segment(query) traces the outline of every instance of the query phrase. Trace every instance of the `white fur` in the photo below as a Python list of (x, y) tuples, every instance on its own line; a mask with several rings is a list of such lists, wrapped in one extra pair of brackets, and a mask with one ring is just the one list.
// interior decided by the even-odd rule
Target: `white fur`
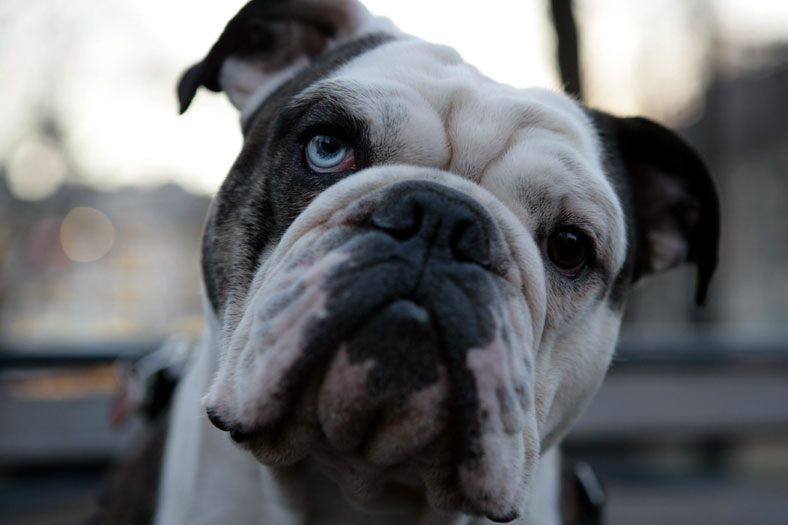
[[(234, 446), (224, 433), (215, 428), (207, 419), (199, 399), (210, 383), (218, 353), (218, 322), (208, 313), (205, 333), (195, 350), (191, 365), (184, 380), (178, 387), (174, 401), (160, 485), (159, 502), (155, 522), (160, 524), (214, 523), (223, 522), (240, 524), (257, 523), (266, 505), (276, 504), (276, 500), (263, 502), (259, 497), (261, 487), (256, 464), (249, 461), (248, 454)], [(221, 494), (220, 503), (206, 495)]]

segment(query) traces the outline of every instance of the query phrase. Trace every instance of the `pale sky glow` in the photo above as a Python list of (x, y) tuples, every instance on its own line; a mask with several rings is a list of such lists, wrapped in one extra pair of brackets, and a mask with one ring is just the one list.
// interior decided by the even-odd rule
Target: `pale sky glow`
[(684, 0), (652, 0), (648, 2), (633, 2), (629, 0), (607, 0), (603, 2), (579, 0), (576, 16), (582, 21), (584, 80), (589, 104), (619, 114), (632, 114), (645, 113), (660, 120), (670, 120), (700, 94), (706, 74), (705, 58), (708, 44), (702, 20), (693, 19), (691, 3)]
[[(70, 158), (65, 160), (89, 183), (108, 188), (131, 184), (158, 184), (173, 180), (198, 193), (215, 191), (238, 152), (241, 143), (236, 111), (221, 96), (200, 92), (187, 115), (178, 118), (174, 89), (179, 74), (206, 53), (226, 22), (244, 4), (243, 0), (204, 2), (177, 0), (152, 3), (148, 0), (6, 0), (0, 3), (0, 155), (1, 161), (18, 158), (17, 150), (34, 138), (34, 126), (43, 113), (53, 112), (63, 127)], [(729, 42), (742, 46), (788, 41), (788, 2), (784, 0), (708, 0), (704, 3), (681, 0), (575, 0), (584, 49), (585, 82), (591, 104), (620, 113), (644, 112), (669, 119), (685, 110), (704, 85), (709, 23)], [(554, 40), (546, 0), (437, 1), (433, 0), (370, 0), (365, 3), (373, 13), (389, 17), (406, 32), (457, 48), (465, 59), (496, 80), (521, 87), (536, 85), (556, 88), (559, 84), (553, 57)], [(35, 170), (9, 170), (8, 177), (36, 177)], [(715, 7), (703, 21), (693, 17), (704, 5)]]
[[(445, 2), (422, 0), (369, 0), (364, 3), (374, 14), (385, 16), (391, 19), (404, 31), (429, 41), (448, 45), (458, 50), (466, 61), (476, 66), (486, 75), (500, 82), (522, 87), (537, 85), (557, 88), (560, 83), (553, 64), (554, 37), (551, 29), (546, 3), (541, 0), (487, 0), (483, 2), (472, 0)], [(490, 12), (506, 14), (500, 17), (490, 16)]]

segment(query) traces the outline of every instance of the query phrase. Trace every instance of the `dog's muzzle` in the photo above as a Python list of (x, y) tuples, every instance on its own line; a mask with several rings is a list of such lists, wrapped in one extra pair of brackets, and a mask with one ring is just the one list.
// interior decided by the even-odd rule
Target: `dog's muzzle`
[[(366, 472), (376, 472), (412, 460), (439, 507), (466, 507), (494, 518), (511, 519), (522, 484), (527, 452), (524, 437), (525, 420), (533, 411), (531, 350), (533, 342), (528, 309), (513, 270), (516, 264), (496, 220), (479, 201), (462, 191), (431, 180), (404, 180), (377, 188), (360, 196), (292, 244), (277, 263), (272, 263), (236, 332), (246, 333), (231, 341), (237, 353), (227, 399), (217, 399), (214, 390), (208, 397), (210, 419), (267, 464), (280, 465), (296, 462), (315, 450), (329, 449), (364, 463)], [(516, 479), (496, 481), (504, 470)]]

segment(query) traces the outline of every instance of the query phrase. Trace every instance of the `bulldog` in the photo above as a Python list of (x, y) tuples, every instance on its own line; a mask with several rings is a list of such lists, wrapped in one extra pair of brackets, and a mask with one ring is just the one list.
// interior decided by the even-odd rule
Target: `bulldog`
[(225, 93), (240, 112), (244, 146), (214, 200), (205, 226), (202, 257), (207, 326), (194, 360), (174, 399), (155, 521), (160, 524), (397, 524), (558, 523), (554, 448), (598, 388), (613, 356), (627, 291), (643, 277), (688, 262), (697, 264), (696, 300), (702, 301), (717, 261), (718, 205), (714, 185), (700, 157), (675, 133), (644, 118), (620, 118), (586, 108), (564, 94), (542, 89), (518, 89), (492, 81), (464, 62), (455, 50), (401, 33), (389, 20), (373, 16), (354, 0), (262, 0), (250, 2), (231, 20), (205, 59), (186, 71), (177, 89), (183, 113), (200, 86)]

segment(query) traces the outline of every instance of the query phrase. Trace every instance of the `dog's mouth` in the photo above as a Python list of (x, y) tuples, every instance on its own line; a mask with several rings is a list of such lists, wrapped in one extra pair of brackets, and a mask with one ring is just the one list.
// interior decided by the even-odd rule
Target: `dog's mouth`
[[(268, 465), (288, 465), (324, 449), (362, 465), (369, 487), (378, 486), (372, 478), (399, 464), (408, 463), (419, 473), (433, 505), (472, 512), (507, 521), (517, 514), (529, 469), (524, 467), (538, 456), (538, 440), (529, 434), (526, 422), (533, 414), (530, 350), (533, 340), (528, 309), (522, 296), (507, 277), (506, 257), (499, 254), (484, 227), (436, 217), (434, 211), (425, 210), (435, 188), (417, 185), (406, 193), (405, 220), (402, 210), (384, 206), (330, 229), (306, 246), (295, 245), (283, 263), (270, 273), (249, 305), (232, 341), (238, 356), (224, 389), (213, 388), (207, 399), (211, 420)], [(482, 261), (466, 254), (475, 248), (485, 254)], [(457, 196), (441, 194), (440, 209)]]
[(428, 310), (408, 298), (390, 303), (363, 323), (347, 341), (341, 344), (327, 368), (317, 394), (317, 414), (320, 427), (330, 445), (339, 451), (356, 451), (373, 463), (385, 465), (404, 460), (417, 448), (433, 440), (445, 425), (448, 413), (447, 401), (449, 388), (444, 346)]

